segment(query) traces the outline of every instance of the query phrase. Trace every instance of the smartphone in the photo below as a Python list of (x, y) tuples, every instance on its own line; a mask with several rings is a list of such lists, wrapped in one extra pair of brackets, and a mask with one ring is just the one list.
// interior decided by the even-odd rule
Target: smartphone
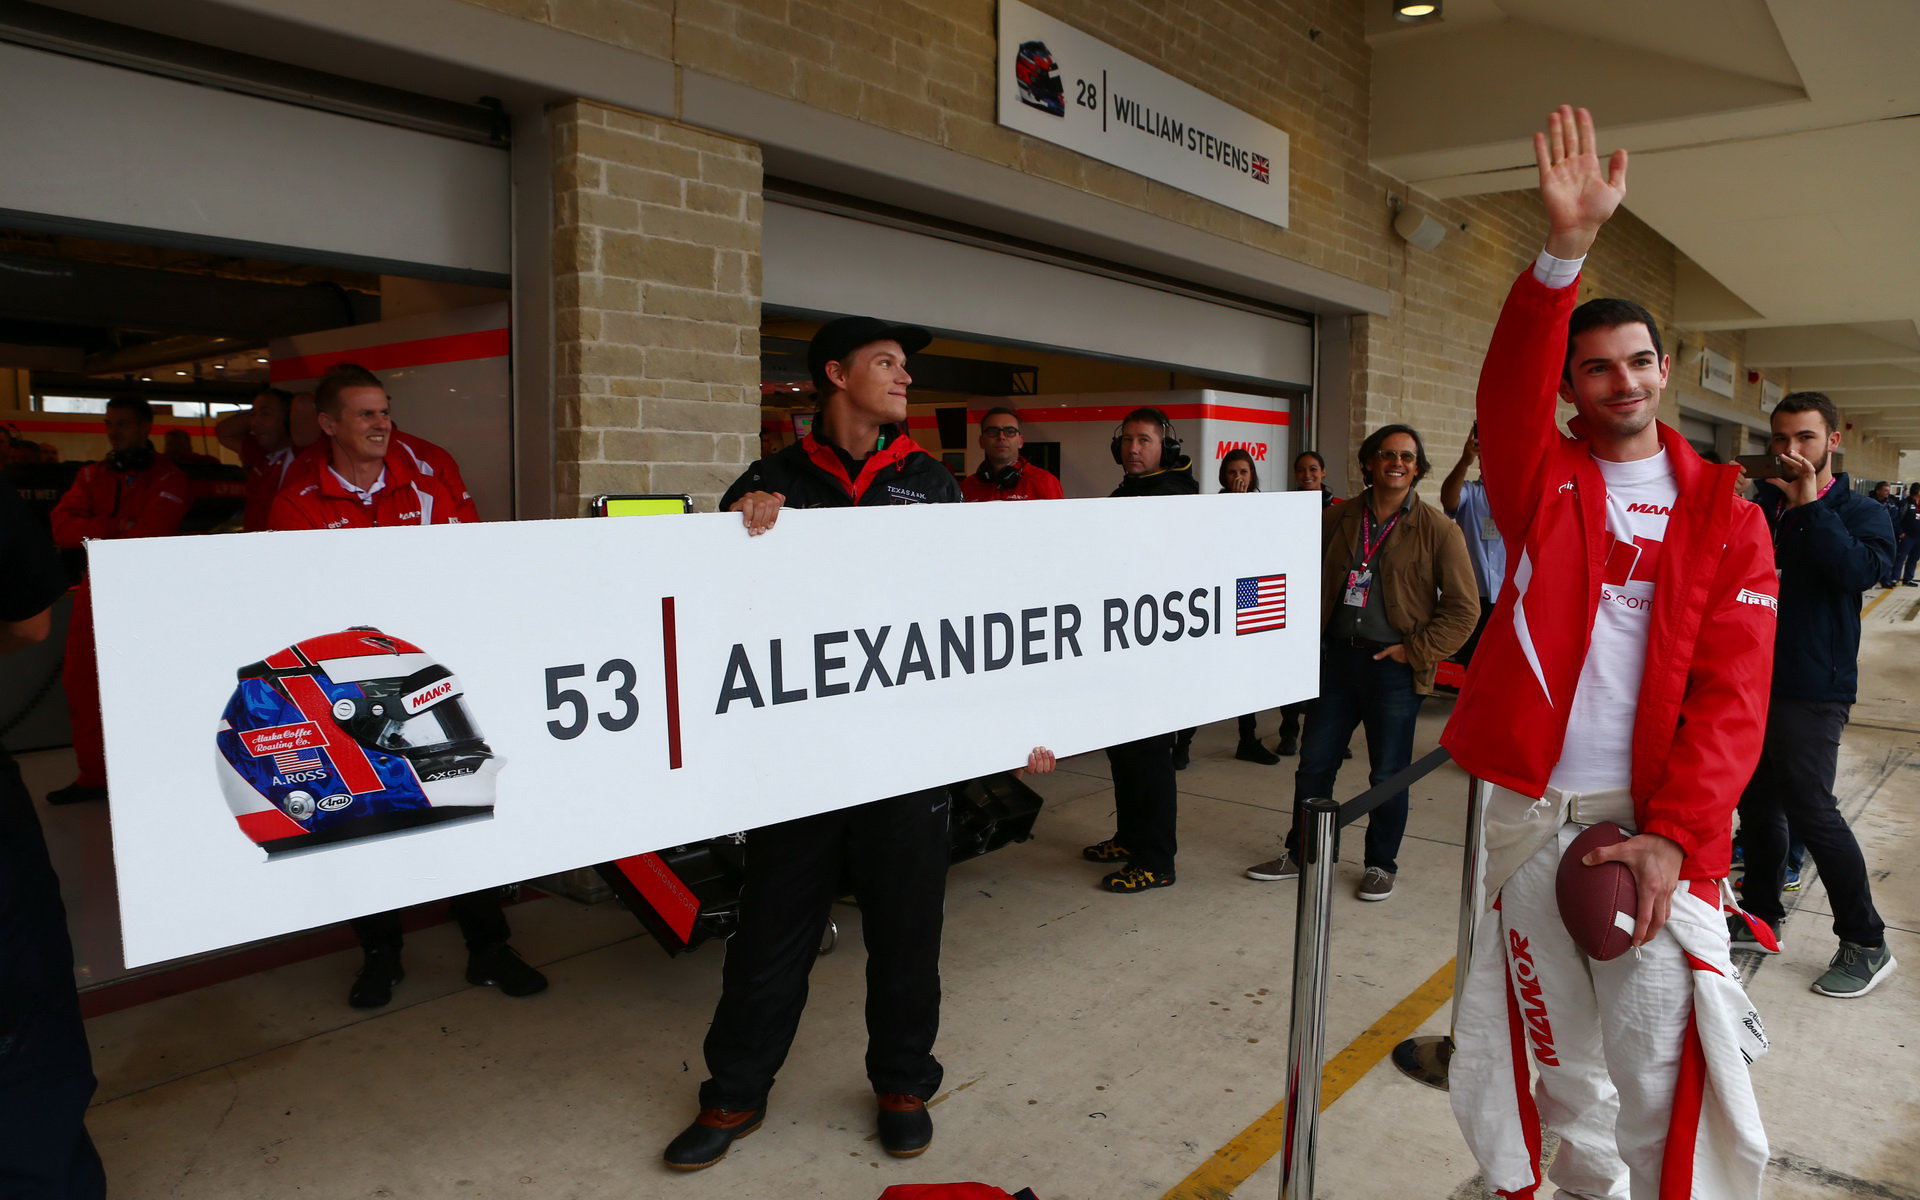
[(1772, 454), (1737, 455), (1734, 460), (1743, 468), (1750, 479), (1785, 478), (1778, 456)]

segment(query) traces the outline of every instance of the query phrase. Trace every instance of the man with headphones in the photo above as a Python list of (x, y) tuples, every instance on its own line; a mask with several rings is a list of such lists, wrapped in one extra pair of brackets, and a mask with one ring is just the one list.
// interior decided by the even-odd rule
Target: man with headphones
[[(1126, 864), (1102, 878), (1100, 887), (1118, 894), (1133, 894), (1175, 883), (1177, 800), (1174, 759), (1176, 734), (1171, 731), (1107, 748), (1116, 803), (1116, 832), (1112, 837), (1083, 849), (1083, 857), (1097, 863)], [(1131, 412), (1119, 425), (1109, 446), (1113, 457), (1126, 474), (1111, 496), (1122, 497), (1198, 494), (1199, 486), (1173, 424), (1161, 410), (1144, 406)]]
[(961, 480), (963, 501), (1032, 500), (1065, 498), (1061, 483), (1055, 475), (1027, 461), (1021, 454), (1024, 444), (1019, 413), (1007, 407), (993, 407), (981, 418), (980, 441), (983, 459), (977, 471)]

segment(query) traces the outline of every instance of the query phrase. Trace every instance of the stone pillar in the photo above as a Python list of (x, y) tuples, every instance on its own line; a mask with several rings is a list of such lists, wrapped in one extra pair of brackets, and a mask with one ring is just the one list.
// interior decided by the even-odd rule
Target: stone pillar
[(582, 515), (588, 498), (606, 492), (690, 493), (701, 510), (711, 510), (726, 487), (758, 453), (762, 166), (757, 145), (650, 116), (576, 99), (553, 110), (555, 326), (556, 514)]
[[(553, 229), (555, 406), (555, 515), (582, 516), (591, 497), (604, 493), (689, 493), (702, 511), (712, 511), (723, 491), (758, 453), (762, 171), (758, 146), (662, 119), (581, 100), (559, 106), (551, 115), (555, 225)], [(604, 899), (611, 893), (594, 872), (584, 867), (536, 881), (542, 887), (584, 902)]]

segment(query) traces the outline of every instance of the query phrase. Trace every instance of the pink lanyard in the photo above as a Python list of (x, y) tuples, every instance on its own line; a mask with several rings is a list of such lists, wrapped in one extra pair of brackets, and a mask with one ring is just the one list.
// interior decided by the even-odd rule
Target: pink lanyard
[(1361, 571), (1369, 570), (1371, 561), (1405, 510), (1396, 511), (1383, 525), (1377, 538), (1370, 536), (1374, 521), (1370, 504), (1363, 511), (1362, 554)]

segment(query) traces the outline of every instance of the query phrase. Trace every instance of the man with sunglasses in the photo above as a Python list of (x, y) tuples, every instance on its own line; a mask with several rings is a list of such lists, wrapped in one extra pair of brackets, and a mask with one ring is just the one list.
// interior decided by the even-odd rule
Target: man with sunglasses
[(981, 419), (979, 444), (984, 454), (979, 470), (961, 479), (962, 499), (967, 502), (1062, 499), (1064, 493), (1059, 479), (1051, 473), (1027, 461), (1021, 453), (1024, 443), (1019, 415), (1008, 407), (993, 407)]
[[(1474, 629), (1480, 604), (1473, 569), (1460, 529), (1440, 511), (1414, 496), (1415, 485), (1431, 469), (1420, 436), (1408, 426), (1395, 424), (1376, 430), (1362, 443), (1357, 460), (1367, 486), (1359, 496), (1324, 510), (1321, 675), (1319, 697), (1306, 717), (1296, 778), (1294, 823), (1281, 856), (1246, 869), (1249, 878), (1266, 882), (1298, 878), (1301, 805), (1310, 798), (1331, 798), (1344, 751), (1358, 726), (1366, 725), (1372, 784), (1384, 782), (1411, 763), (1416, 719), (1422, 699), (1432, 693), (1438, 663), (1457, 651)], [(1404, 789), (1372, 812), (1366, 833), (1364, 873), (1356, 894), (1362, 901), (1383, 901), (1392, 896), (1398, 872), (1397, 855), (1410, 806)]]

